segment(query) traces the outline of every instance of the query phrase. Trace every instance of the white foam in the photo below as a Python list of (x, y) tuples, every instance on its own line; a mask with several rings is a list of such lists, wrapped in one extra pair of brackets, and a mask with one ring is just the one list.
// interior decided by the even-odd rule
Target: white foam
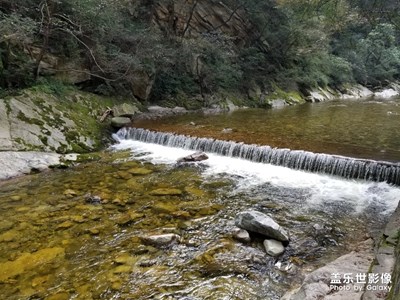
[[(239, 189), (250, 189), (256, 186), (268, 183), (278, 187), (307, 189), (310, 192), (305, 204), (312, 206), (326, 204), (332, 202), (343, 202), (351, 204), (355, 211), (360, 212), (372, 204), (381, 207), (381, 213), (387, 213), (392, 212), (396, 207), (400, 198), (400, 188), (381, 183), (351, 180), (347, 180), (336, 177), (299, 171), (283, 167), (260, 163), (256, 163), (236, 158), (225, 157), (206, 153), (210, 158), (202, 163), (208, 166), (203, 174), (206, 177), (224, 173), (234, 175), (239, 178), (238, 183)], [(188, 150), (130, 140), (122, 140), (117, 144), (112, 147), (117, 150), (128, 149), (132, 149), (135, 154), (143, 153), (141, 157), (154, 163), (175, 164), (178, 158), (191, 154), (194, 150)]]
[(385, 89), (380, 92), (376, 92), (375, 95), (375, 97), (382, 98), (389, 98), (400, 95), (399, 94), (399, 92), (394, 89), (390, 88), (389, 89)]

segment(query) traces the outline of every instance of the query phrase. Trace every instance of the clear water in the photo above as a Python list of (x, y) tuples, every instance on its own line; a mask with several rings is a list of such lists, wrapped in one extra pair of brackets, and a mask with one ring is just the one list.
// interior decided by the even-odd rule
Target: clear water
[[(139, 120), (135, 122), (134, 126), (161, 131), (166, 131), (204, 137), (211, 137), (226, 140), (242, 141), (246, 143), (252, 143), (284, 148), (304, 150), (320, 153), (336, 154), (353, 157), (396, 162), (400, 160), (400, 99), (353, 100), (341, 100), (284, 107), (282, 109), (262, 110), (249, 109), (236, 111), (222, 115), (210, 115), (192, 114), (157, 120)], [(224, 128), (232, 129), (227, 132)], [(191, 121), (196, 125), (190, 125)]]
[[(288, 290), (300, 283), (305, 273), (355, 248), (358, 242), (377, 235), (400, 199), (400, 188), (383, 183), (346, 180), (209, 154), (210, 159), (201, 163), (182, 166), (176, 164), (176, 159), (191, 153), (185, 150), (131, 141), (122, 141), (114, 146), (112, 152), (102, 153), (99, 161), (84, 163), (66, 170), (56, 170), (0, 182), (0, 299), (44, 299), (48, 300), (79, 299), (179, 299), (186, 300), (215, 299), (278, 299)], [(216, 135), (220, 138), (233, 137), (219, 132), (225, 127), (234, 128), (233, 134), (240, 133), (243, 138), (259, 136), (261, 143), (289, 128), (282, 141), (289, 143), (289, 137), (302, 130), (278, 122), (279, 114), (293, 115), (292, 121), (305, 122), (305, 116), (295, 117), (295, 111), (307, 113), (317, 120), (327, 110), (343, 109), (333, 102), (322, 106), (308, 105), (273, 111), (245, 111), (223, 116), (186, 116), (164, 121), (167, 127)], [(265, 254), (260, 237), (255, 237), (249, 245), (233, 240), (234, 218), (238, 213), (249, 208), (259, 210), (271, 216), (291, 234), (291, 240), (284, 254), (276, 259)], [(363, 149), (356, 145), (354, 149), (375, 159), (395, 159), (398, 152), (395, 127), (397, 101), (382, 103), (361, 103), (359, 109), (369, 114), (368, 105), (376, 108), (390, 106), (393, 112), (386, 117), (394, 122), (391, 126), (374, 121), (382, 132), (382, 144), (376, 145), (377, 133), (371, 134), (366, 128), (358, 130), (376, 141)], [(180, 241), (166, 246), (153, 246), (144, 242), (143, 237), (174, 232), (180, 236)], [(316, 138), (310, 145), (324, 145), (329, 139), (322, 133), (315, 132)], [(358, 139), (336, 135), (346, 149)], [(315, 224), (323, 228), (322, 232), (315, 231)], [(354, 106), (357, 102), (346, 102), (346, 105)], [(190, 120), (196, 122), (197, 126), (189, 125)], [(281, 128), (272, 129), (273, 124)], [(162, 126), (161, 122), (152, 125)]]

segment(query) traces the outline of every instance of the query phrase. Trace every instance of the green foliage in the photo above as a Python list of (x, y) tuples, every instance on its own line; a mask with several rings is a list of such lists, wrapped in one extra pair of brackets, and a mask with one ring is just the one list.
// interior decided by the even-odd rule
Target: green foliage
[(42, 92), (48, 94), (54, 95), (61, 98), (65, 96), (69, 90), (70, 91), (71, 91), (72, 87), (63, 83), (60, 81), (54, 79), (46, 78), (40, 78), (35, 84), (33, 88), (34, 91)]
[[(4, 89), (19, 88), (35, 84), (53, 94), (62, 96), (64, 85), (50, 81), (35, 83), (34, 69), (43, 57), (29, 50), (33, 47), (43, 53), (50, 53), (67, 62), (72, 61), (89, 71), (91, 78), (83, 84), (86, 89), (102, 94), (131, 96), (135, 94), (132, 87), (136, 74), (145, 72), (155, 79), (149, 100), (154, 102), (185, 103), (188, 98), (203, 99), (203, 105), (212, 94), (246, 92), (256, 84), (264, 90), (273, 90), (275, 84), (287, 90), (304, 90), (319, 86), (339, 86), (347, 83), (356, 82), (376, 86), (400, 78), (400, 18), (398, 1), (300, 0), (222, 0), (222, 7), (226, 7), (228, 16), (219, 16), (222, 25), (214, 28), (203, 20), (199, 20), (198, 2), (184, 2), (164, 0), (140, 1), (118, 0), (71, 0), (67, 1), (49, 0), (3, 0), (0, 15), (0, 86)], [(193, 30), (191, 20), (204, 23), (204, 29)], [(228, 28), (240, 20), (241, 28), (229, 32)], [(247, 36), (232, 34), (236, 30), (247, 30)]]
[(5, 14), (0, 11), (0, 84), (0, 88), (9, 89), (24, 87), (30, 85), (33, 81), (33, 79), (31, 71), (33, 68), (32, 60), (26, 52), (24, 46), (32, 42), (34, 31), (37, 25), (35, 21), (28, 17), (24, 17), (16, 13)]

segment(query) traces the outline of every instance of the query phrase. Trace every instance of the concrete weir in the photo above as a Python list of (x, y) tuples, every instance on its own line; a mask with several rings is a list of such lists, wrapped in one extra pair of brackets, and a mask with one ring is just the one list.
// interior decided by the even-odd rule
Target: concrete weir
[(173, 147), (213, 153), (224, 156), (240, 158), (255, 162), (264, 163), (317, 173), (323, 173), (343, 177), (349, 179), (361, 179), (400, 185), (400, 163), (395, 163), (362, 159), (298, 150), (275, 148), (268, 146), (250, 144), (206, 138), (194, 137), (165, 132), (159, 132), (138, 128), (122, 128), (117, 133), (115, 139), (127, 139)]

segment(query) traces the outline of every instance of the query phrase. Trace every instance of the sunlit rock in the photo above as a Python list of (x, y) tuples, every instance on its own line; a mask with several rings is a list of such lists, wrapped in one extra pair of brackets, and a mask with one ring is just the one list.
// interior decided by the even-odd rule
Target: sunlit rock
[(10, 199), (14, 201), (19, 201), (23, 198), (22, 197), (18, 195), (13, 195), (15, 196), (11, 196)]
[(116, 264), (125, 265), (133, 265), (138, 259), (138, 257), (134, 257), (130, 255), (128, 254), (130, 253), (120, 253), (120, 254), (116, 256), (113, 260)]
[(63, 192), (64, 196), (66, 196), (68, 198), (72, 198), (76, 196), (77, 196), (77, 192), (71, 189), (68, 189)]
[(143, 243), (155, 246), (166, 246), (172, 244), (176, 242), (179, 242), (180, 238), (180, 236), (176, 234), (163, 234), (161, 235), (157, 235), (140, 237)]
[(263, 243), (264, 246), (267, 254), (271, 256), (278, 256), (284, 252), (286, 250), (280, 241), (278, 241), (270, 239), (265, 239)]
[(28, 270), (30, 270), (46, 264), (50, 263), (56, 259), (64, 257), (65, 253), (64, 248), (58, 247), (52, 248), (45, 248), (33, 253), (24, 253), (15, 260), (13, 261), (8, 261), (0, 264), (0, 282), (4, 282), (9, 279), (21, 274)]
[(285, 242), (289, 241), (289, 234), (278, 224), (270, 217), (260, 212), (256, 211), (249, 210), (238, 214), (235, 220), (235, 224), (240, 228), (261, 234), (265, 236), (281, 241)]
[(57, 226), (58, 229), (67, 229), (73, 226), (74, 224), (74, 223), (70, 221), (66, 221), (62, 223)]

